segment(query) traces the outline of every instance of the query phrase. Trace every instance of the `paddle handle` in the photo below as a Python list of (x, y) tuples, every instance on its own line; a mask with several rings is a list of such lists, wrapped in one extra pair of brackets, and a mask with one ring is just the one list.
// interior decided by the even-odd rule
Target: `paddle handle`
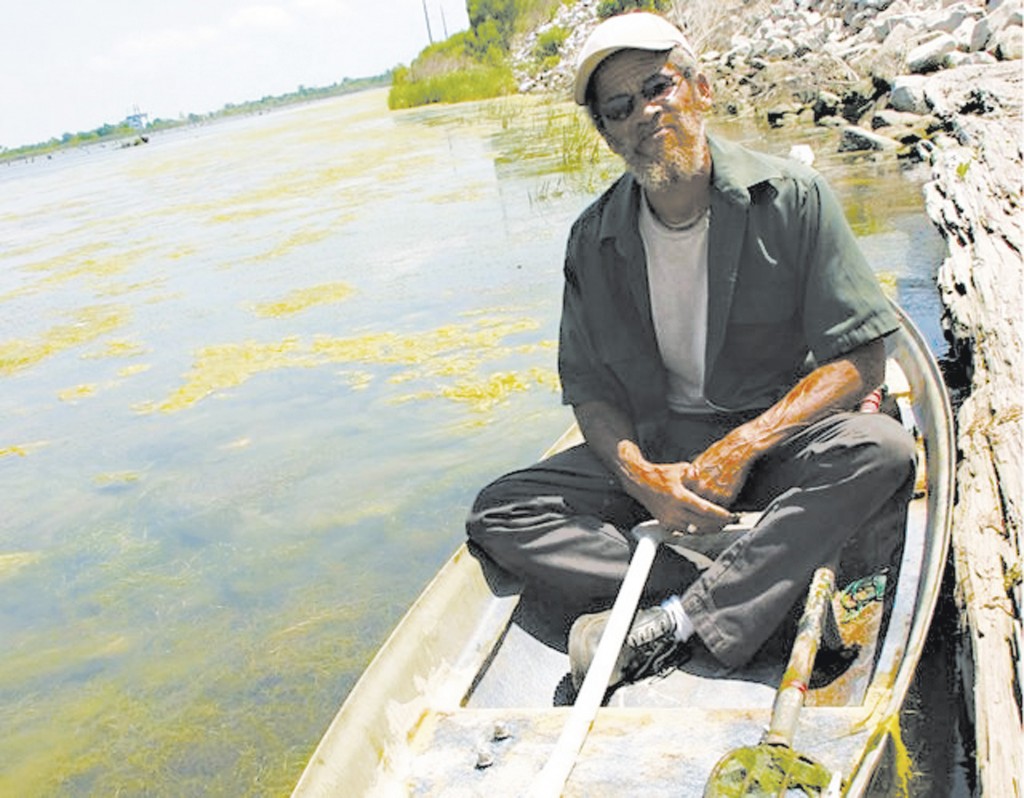
[(830, 604), (835, 587), (835, 577), (832, 569), (823, 566), (815, 572), (786, 670), (774, 700), (770, 725), (763, 742), (773, 744), (792, 746), (799, 714), (803, 706), (808, 684), (821, 637), (826, 611), (831, 611)]
[(561, 793), (603, 700), (613, 668), (629, 630), (655, 557), (657, 546), (665, 534), (656, 522), (645, 522), (632, 530), (638, 542), (605, 628), (570, 715), (562, 731), (551, 756), (531, 787), (530, 798), (557, 798)]

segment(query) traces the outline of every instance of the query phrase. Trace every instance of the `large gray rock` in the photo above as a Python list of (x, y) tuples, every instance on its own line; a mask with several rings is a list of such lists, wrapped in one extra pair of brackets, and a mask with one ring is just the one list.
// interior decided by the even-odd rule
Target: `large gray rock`
[(942, 33), (933, 39), (922, 44), (910, 51), (907, 56), (907, 66), (911, 73), (920, 74), (938, 70), (944, 68), (949, 64), (949, 55), (957, 50), (957, 43), (953, 36), (947, 33)]
[(1021, 59), (1024, 55), (1024, 29), (1019, 25), (1009, 25), (996, 33), (990, 42), (990, 50), (1002, 61)]
[(980, 51), (985, 50), (994, 52), (998, 43), (993, 41), (999, 32), (1008, 27), (1024, 23), (1019, 2), (1005, 2), (1000, 4), (990, 4), (987, 15), (978, 20), (972, 32), (970, 47), (971, 51)]
[(988, 43), (992, 37), (994, 32), (991, 17), (984, 17), (976, 23), (972, 31), (972, 37), (968, 47), (972, 51), (983, 51), (987, 49)]
[(889, 99), (889, 104), (894, 110), (918, 114), (926, 114), (931, 110), (925, 96), (925, 78), (920, 76), (904, 75), (896, 78), (893, 83)]
[(849, 126), (842, 129), (838, 150), (842, 152), (871, 151), (885, 152), (896, 151), (901, 144), (893, 139), (856, 126)]
[(967, 19), (975, 20), (983, 15), (984, 11), (976, 6), (971, 6), (964, 2), (959, 2), (951, 6), (939, 10), (927, 15), (925, 19), (926, 26), (931, 30), (952, 33)]
[(973, 32), (977, 25), (977, 20), (973, 17), (967, 17), (962, 22), (951, 34), (956, 42), (959, 50), (967, 52), (971, 51), (971, 46), (973, 39)]

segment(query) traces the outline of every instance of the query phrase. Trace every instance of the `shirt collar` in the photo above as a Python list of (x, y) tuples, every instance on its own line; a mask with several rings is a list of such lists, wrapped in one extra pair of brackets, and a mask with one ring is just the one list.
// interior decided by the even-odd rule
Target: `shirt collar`
[(708, 139), (712, 160), (712, 188), (721, 194), (725, 199), (745, 205), (749, 204), (751, 197), (750, 189), (769, 180), (782, 178), (783, 174), (774, 160), (737, 144), (709, 134)]
[[(712, 202), (718, 199), (744, 206), (750, 205), (752, 188), (767, 181), (783, 177), (782, 172), (773, 160), (740, 145), (709, 134), (708, 139), (712, 160)], [(625, 173), (612, 188), (605, 211), (602, 215), (600, 239), (616, 238), (624, 233), (637, 230), (637, 220), (641, 198), (640, 186), (631, 173)]]

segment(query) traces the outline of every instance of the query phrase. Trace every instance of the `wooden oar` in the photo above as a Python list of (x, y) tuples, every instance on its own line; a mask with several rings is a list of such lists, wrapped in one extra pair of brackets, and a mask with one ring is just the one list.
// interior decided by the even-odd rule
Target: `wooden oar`
[(835, 576), (830, 568), (819, 568), (815, 573), (787, 667), (774, 701), (770, 725), (760, 744), (735, 750), (725, 755), (714, 768), (704, 791), (704, 798), (740, 798), (744, 796), (788, 796), (799, 790), (808, 796), (825, 795), (830, 787), (834, 790), (833, 774), (823, 765), (793, 750), (792, 744), (818, 647), (826, 611), (831, 611), (829, 606), (834, 590)]
[(667, 534), (657, 521), (647, 521), (636, 526), (632, 531), (638, 543), (594, 656), (572, 709), (551, 756), (533, 784), (528, 794), (532, 798), (557, 798), (561, 793), (603, 700), (613, 668), (629, 630), (653, 562), (658, 544), (666, 538)]

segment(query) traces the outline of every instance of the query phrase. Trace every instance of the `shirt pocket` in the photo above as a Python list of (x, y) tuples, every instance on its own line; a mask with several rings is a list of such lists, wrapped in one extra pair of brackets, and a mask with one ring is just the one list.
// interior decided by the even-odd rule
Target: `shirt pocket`
[(800, 293), (796, 274), (786, 252), (776, 249), (761, 236), (752, 236), (745, 247), (742, 263), (734, 291), (730, 316), (734, 324), (745, 325), (769, 325), (790, 320), (797, 314), (800, 304)]

